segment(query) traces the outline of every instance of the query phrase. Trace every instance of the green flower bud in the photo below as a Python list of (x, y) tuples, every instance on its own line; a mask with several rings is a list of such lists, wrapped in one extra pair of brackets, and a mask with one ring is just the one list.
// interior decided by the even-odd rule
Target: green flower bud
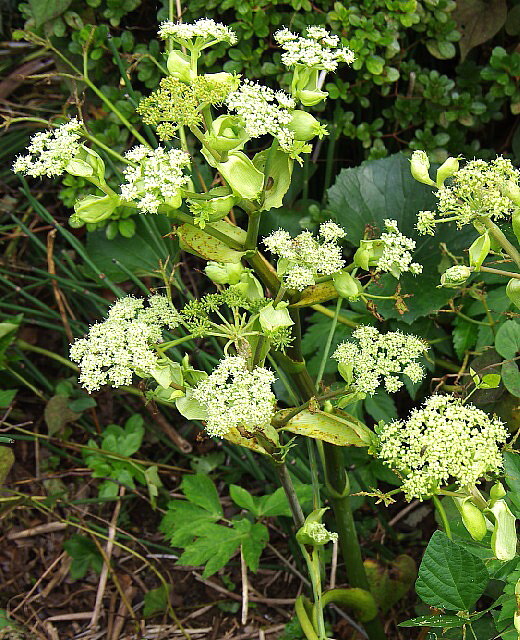
[(107, 195), (103, 196), (89, 195), (77, 201), (74, 205), (75, 216), (76, 220), (80, 220), (85, 223), (97, 223), (110, 217), (113, 213), (120, 203), (120, 198), (116, 195)]
[(363, 288), (358, 279), (353, 277), (350, 273), (343, 271), (333, 276), (333, 280), (334, 286), (339, 296), (343, 298), (347, 298), (350, 300), (357, 300), (363, 291)]
[(235, 193), (242, 198), (252, 200), (256, 199), (260, 194), (263, 188), (264, 178), (264, 174), (256, 169), (251, 160), (242, 151), (234, 151), (230, 152), (226, 161), (222, 162), (216, 161), (214, 157), (203, 148), (202, 153), (205, 158), (212, 167), (217, 169)]
[(270, 303), (261, 309), (259, 313), (259, 319), (261, 327), (265, 331), (273, 331), (279, 328), (292, 326), (294, 323), (290, 316), (289, 312), (287, 308), (288, 304), (287, 302), (280, 302), (274, 307), (272, 301)]
[(506, 287), (506, 294), (509, 299), (516, 307), (520, 309), (520, 279), (516, 278), (511, 278), (508, 283)]
[(305, 106), (314, 106), (326, 98), (329, 93), (320, 90), (318, 86), (319, 74), (319, 70), (296, 64), (294, 69), (291, 90), (293, 97), (298, 100)]
[(458, 288), (463, 286), (466, 281), (470, 276), (472, 272), (471, 268), (464, 265), (456, 265), (447, 269), (441, 276), (440, 280), (441, 284), (440, 286), (448, 288)]
[(82, 177), (96, 184), (105, 184), (105, 166), (101, 157), (94, 151), (82, 145), (79, 151), (72, 160), (71, 159), (65, 168), (66, 172), (72, 175)]
[(436, 184), (439, 188), (443, 186), (445, 180), (455, 175), (459, 169), (459, 162), (458, 158), (450, 157), (438, 168), (436, 175)]
[(288, 125), (288, 128), (294, 132), (295, 140), (302, 141), (308, 141), (317, 136), (321, 139), (327, 134), (326, 127), (320, 124), (320, 122), (311, 114), (302, 110), (294, 110), (292, 113), (292, 117), (291, 121)]
[(316, 547), (323, 545), (330, 541), (337, 541), (338, 537), (338, 534), (329, 532), (321, 522), (323, 515), (328, 508), (321, 508), (313, 511), (306, 519), (303, 525), (296, 534), (296, 537), (299, 543), (304, 545)]
[(263, 289), (259, 281), (249, 272), (244, 272), (240, 278), (240, 282), (231, 287), (236, 289), (247, 299), (251, 301), (264, 298), (264, 294)]
[(516, 206), (520, 206), (520, 188), (518, 184), (510, 180), (504, 184), (501, 188), (502, 193), (512, 201)]
[(223, 285), (228, 284), (234, 285), (240, 282), (240, 279), (245, 269), (241, 263), (222, 263), (211, 261), (209, 261), (204, 270), (206, 274), (214, 283)]
[(489, 253), (491, 246), (489, 233), (487, 231), (473, 242), (469, 249), (470, 266), (477, 270), (479, 270), (482, 264)]
[(515, 522), (516, 518), (511, 512), (505, 500), (501, 499), (496, 501), (489, 511), (494, 515), (495, 521), (491, 541), (491, 547), (495, 556), (498, 560), (505, 561), (511, 560), (516, 556), (517, 538)]
[(381, 240), (377, 239), (375, 240), (360, 240), (360, 246), (354, 255), (353, 260), (355, 265), (365, 270), (369, 270), (369, 266), (376, 266), (383, 253), (384, 246)]
[(414, 178), (415, 179), (420, 182), (431, 186), (435, 186), (435, 182), (430, 178), (429, 173), (430, 163), (428, 157), (424, 151), (414, 151), (411, 160), (411, 173)]
[(474, 540), (479, 541), (485, 537), (487, 530), (486, 520), (483, 514), (477, 506), (471, 502), (470, 496), (465, 498), (453, 498), (455, 504), (461, 516), (464, 525)]
[(220, 152), (228, 152), (237, 149), (241, 149), (249, 138), (242, 124), (241, 120), (238, 116), (228, 115), (222, 115), (215, 119), (211, 126), (211, 130), (204, 135), (205, 144), (210, 148)]
[(497, 500), (504, 498), (506, 494), (503, 484), (500, 482), (498, 482), (492, 486), (490, 490), (490, 501), (492, 506)]
[(369, 250), (363, 246), (360, 246), (355, 253), (353, 259), (354, 264), (358, 267), (362, 268), (363, 270), (368, 271), (369, 267), (369, 262), (371, 255)]
[(520, 244), (520, 207), (516, 209), (515, 210), (512, 215), (512, 226), (517, 240)]
[(189, 56), (177, 50), (173, 50), (168, 54), (167, 67), (169, 73), (176, 78), (185, 83), (188, 84), (192, 81), (196, 74), (191, 71), (191, 64)]

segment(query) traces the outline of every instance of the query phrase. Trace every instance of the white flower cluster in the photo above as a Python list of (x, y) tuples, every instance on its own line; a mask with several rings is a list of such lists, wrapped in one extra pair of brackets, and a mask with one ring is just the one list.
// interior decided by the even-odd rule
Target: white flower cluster
[(461, 400), (448, 396), (434, 395), (429, 398), (421, 408), (413, 410), (407, 421), (394, 421), (385, 425), (379, 435), (380, 449), (378, 457), (395, 470), (404, 476), (403, 489), (408, 500), (415, 498), (423, 499), (435, 493), (440, 486), (449, 482), (455, 482), (461, 487), (474, 484), (487, 473), (499, 472), (502, 467), (502, 457), (498, 445), (505, 443), (507, 436), (506, 426), (495, 416), (491, 417), (472, 405), (464, 405)]
[(275, 397), (271, 389), (276, 377), (269, 369), (258, 367), (249, 372), (245, 358), (238, 356), (224, 358), (215, 370), (205, 379), (201, 381), (193, 391), (193, 397), (197, 400), (206, 408), (208, 414), (206, 429), (211, 436), (222, 437), (232, 429), (241, 427), (250, 432), (257, 432), (270, 425), (275, 405)]
[(324, 524), (316, 522), (311, 522), (304, 525), (305, 533), (318, 545), (323, 545), (329, 542), (337, 542), (338, 538), (338, 534), (334, 532), (329, 532), (326, 528)]
[(134, 371), (141, 375), (148, 375), (158, 364), (158, 355), (152, 350), (151, 345), (161, 342), (163, 326), (172, 329), (179, 325), (179, 315), (166, 297), (155, 294), (148, 299), (148, 306), (144, 308), (144, 300), (131, 297), (121, 298), (111, 308), (105, 321), (91, 326), (87, 337), (75, 341), (70, 350), (70, 358), (80, 366), (80, 382), (90, 393), (106, 384), (116, 387), (131, 384)]
[(285, 287), (302, 291), (307, 286), (315, 285), (316, 277), (324, 275), (331, 275), (340, 271), (345, 266), (338, 240), (345, 236), (344, 230), (333, 222), (329, 221), (320, 225), (319, 234), (324, 241), (320, 243), (309, 231), (304, 231), (293, 238), (284, 229), (278, 229), (262, 240), (268, 250), (280, 258), (278, 266), (279, 272), (283, 272)]
[(292, 115), (289, 109), (295, 109), (295, 101), (287, 94), (282, 91), (275, 91), (270, 88), (245, 79), (236, 91), (231, 92), (226, 101), (228, 108), (238, 114), (243, 120), (245, 131), (250, 138), (254, 138), (269, 134), (277, 138), (282, 149), (289, 151), (294, 141), (294, 134), (287, 126), (291, 121)]
[(398, 331), (380, 334), (375, 327), (367, 326), (360, 326), (353, 332), (352, 337), (356, 339), (358, 344), (346, 341), (338, 346), (332, 357), (338, 361), (345, 373), (352, 379), (352, 386), (362, 393), (373, 394), (380, 384), (382, 377), (387, 391), (393, 393), (399, 390), (404, 384), (398, 376), (403, 373), (414, 383), (419, 382), (425, 375), (424, 368), (415, 360), (428, 349), (425, 342), (417, 336), (404, 334)]
[(347, 48), (337, 48), (339, 43), (339, 37), (331, 34), (323, 27), (311, 26), (306, 29), (306, 37), (300, 37), (285, 28), (280, 30), (273, 35), (275, 39), (285, 51), (281, 57), (283, 63), (288, 67), (298, 65), (329, 71), (334, 71), (340, 62), (352, 63), (355, 58), (353, 52)]
[(237, 37), (234, 31), (228, 27), (211, 19), (202, 18), (192, 23), (176, 23), (169, 21), (163, 22), (160, 26), (158, 33), (159, 37), (165, 39), (169, 37), (181, 44), (186, 44), (197, 38), (201, 38), (212, 43), (224, 41), (232, 45), (237, 43)]
[(61, 175), (65, 170), (68, 164), (78, 152), (81, 146), (80, 142), (82, 123), (74, 117), (68, 122), (51, 131), (39, 132), (32, 136), (27, 148), (28, 154), (24, 156), (18, 156), (13, 165), (13, 171), (34, 177), (46, 176), (51, 177)]
[(125, 183), (121, 185), (121, 196), (124, 200), (136, 202), (138, 208), (142, 211), (148, 213), (157, 213), (160, 204), (168, 204), (176, 208), (180, 205), (180, 191), (190, 178), (182, 172), (183, 168), (190, 164), (190, 157), (188, 153), (177, 149), (166, 150), (161, 147), (150, 149), (142, 144), (126, 152), (125, 157), (136, 164), (136, 166), (129, 166), (124, 171)]
[(411, 252), (415, 249), (416, 243), (414, 240), (403, 235), (399, 230), (395, 220), (386, 219), (384, 223), (387, 231), (383, 233), (380, 238), (383, 248), (382, 254), (377, 263), (377, 270), (391, 272), (397, 279), (404, 272), (408, 271), (415, 275), (421, 273), (423, 268), (420, 264), (412, 261), (412, 256)]
[[(513, 203), (502, 191), (511, 180), (516, 186), (520, 177), (520, 172), (514, 168), (510, 160), (500, 156), (490, 162), (482, 160), (472, 160), (454, 174), (451, 185), (441, 187), (436, 194), (438, 201), (438, 210), (442, 216), (456, 216), (458, 227), (471, 222), (478, 215), (489, 216), (493, 218), (502, 218), (512, 213), (515, 208)], [(424, 225), (424, 221), (420, 224)]]

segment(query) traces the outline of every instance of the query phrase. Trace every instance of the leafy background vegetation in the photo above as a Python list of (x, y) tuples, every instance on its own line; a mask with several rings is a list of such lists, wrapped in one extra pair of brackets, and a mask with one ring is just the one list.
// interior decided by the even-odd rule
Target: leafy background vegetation
[[(147, 404), (139, 387), (89, 396), (77, 386), (75, 366), (67, 359), (69, 342), (103, 314), (116, 297), (161, 287), (160, 269), (172, 279), (180, 305), (201, 291), (197, 260), (182, 253), (161, 216), (113, 220), (96, 230), (68, 226), (69, 208), (86, 187), (81, 178), (27, 185), (10, 173), (10, 162), (24, 147), (35, 125), (19, 120), (3, 131), (0, 212), (3, 256), (0, 260), (0, 408), (3, 427), (13, 439), (16, 460), (3, 510), (2, 602), (12, 621), (39, 637), (72, 637), (101, 614), (96, 598), (104, 595), (110, 639), (135, 629), (142, 618), (151, 630), (160, 625), (207, 629), (192, 637), (220, 637), (249, 638), (262, 626), (284, 640), (302, 638), (288, 606), (302, 585), (301, 566), (286, 566), (290, 548), (288, 507), (269, 466), (246, 451), (201, 438), (195, 426), (153, 404)], [(516, 49), (520, 30), (520, 3), (506, 0), (353, 0), (349, 2), (311, 1), (192, 0), (182, 9), (185, 22), (205, 15), (229, 23), (240, 36), (224, 68), (253, 77), (285, 78), (271, 35), (279, 26), (290, 25), (296, 32), (308, 24), (322, 24), (345, 36), (358, 57), (352, 69), (343, 70), (325, 85), (332, 99), (319, 117), (329, 123), (330, 136), (318, 145), (299, 173), (282, 209), (274, 211), (263, 223), (263, 233), (281, 225), (294, 232), (332, 216), (348, 228), (353, 247), (368, 223), (381, 227), (385, 218), (397, 219), (402, 232), (418, 240), (417, 260), (425, 265), (423, 276), (403, 279), (400, 306), (380, 304), (371, 312), (356, 303), (342, 312), (334, 340), (338, 344), (358, 323), (373, 323), (377, 312), (390, 329), (411, 327), (433, 346), (434, 358), (424, 363), (432, 373), (433, 386), (462, 387), (468, 380), (457, 376), (471, 364), (477, 372), (517, 353), (518, 328), (508, 300), (494, 275), (479, 275), (458, 295), (436, 287), (439, 275), (474, 237), (443, 230), (433, 239), (418, 238), (413, 226), (415, 212), (432, 207), (432, 195), (409, 177), (407, 157), (396, 153), (422, 148), (440, 162), (449, 154), (488, 158), (498, 152), (519, 160), (520, 54)], [(51, 39), (55, 47), (81, 68), (83, 48), (88, 44), (88, 76), (133, 126), (140, 124), (134, 109), (141, 96), (157, 84), (163, 63), (156, 35), (157, 22), (168, 18), (168, 7), (137, 0), (33, 1), (2, 6), (1, 107), (5, 119), (31, 117), (50, 119), (77, 108), (103, 143), (121, 153), (131, 144), (131, 134), (116, 115), (82, 84), (56, 74), (66, 70), (62, 61), (40, 48), (12, 38), (13, 29), (24, 28)], [(398, 503), (383, 509), (372, 497), (354, 496), (361, 538), (366, 540), (382, 610), (389, 611), (390, 638), (417, 638), (416, 630), (396, 627), (403, 619), (429, 611), (409, 594), (427, 537), (436, 526), (429, 506)], [(479, 391), (472, 398), (517, 425), (518, 369), (510, 362), (499, 390)], [(373, 422), (401, 416), (430, 390), (411, 385), (393, 401), (384, 391), (363, 403), (365, 418)], [(395, 477), (363, 452), (347, 450), (345, 462), (353, 471), (353, 493), (369, 492), (375, 485), (395, 486)], [(318, 305), (306, 318), (303, 350), (315, 374), (332, 307)], [(305, 446), (294, 447), (293, 471), (303, 501), (311, 499)], [(497, 573), (494, 580), (508, 584), (499, 621), (511, 621), (515, 573)], [(241, 571), (244, 565), (252, 572), (249, 617), (241, 628)], [(199, 368), (207, 370), (219, 359), (215, 349), (194, 342), (191, 356)], [(353, 624), (336, 610), (334, 637), (353, 638)], [(205, 69), (212, 70), (225, 54), (218, 46), (203, 56)], [(107, 552), (114, 568), (104, 589), (99, 575)], [(472, 607), (483, 592), (475, 588), (457, 606)], [(194, 541), (185, 527), (196, 519), (204, 523)], [(383, 276), (372, 291), (383, 295), (390, 285)], [(479, 638), (491, 637), (487, 618), (483, 618)], [(132, 86), (120, 82), (120, 64), (127, 72)], [(493, 584), (482, 597), (488, 605), (493, 597)], [(183, 571), (184, 565), (204, 565), (204, 570)], [(90, 614), (71, 623), (70, 612)], [(460, 626), (442, 637), (460, 638)], [(512, 482), (518, 479), (514, 461), (510, 461)], [(104, 158), (116, 181), (118, 169)], [(9, 467), (9, 449), (0, 464)]]

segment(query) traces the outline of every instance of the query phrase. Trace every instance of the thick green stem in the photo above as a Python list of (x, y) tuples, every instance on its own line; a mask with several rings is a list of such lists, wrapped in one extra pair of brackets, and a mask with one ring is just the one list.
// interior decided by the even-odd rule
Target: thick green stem
[(478, 219), (489, 231), (491, 236), (495, 239), (514, 262), (520, 267), (520, 253), (512, 244), (496, 224), (488, 217), (482, 217)]
[[(348, 476), (345, 469), (342, 454), (340, 448), (329, 443), (323, 443), (324, 461), (329, 489), (331, 494), (330, 498), (335, 517), (341, 552), (345, 563), (348, 580), (352, 587), (357, 587), (370, 591), (369, 585), (364, 567), (350, 501), (348, 482)], [(384, 640), (386, 636), (381, 622), (377, 617), (372, 620), (363, 624), (370, 640)]]

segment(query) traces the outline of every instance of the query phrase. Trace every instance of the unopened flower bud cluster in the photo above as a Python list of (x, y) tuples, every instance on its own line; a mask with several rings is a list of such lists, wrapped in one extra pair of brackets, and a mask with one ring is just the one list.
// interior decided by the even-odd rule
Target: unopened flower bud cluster
[(240, 356), (231, 356), (222, 360), (217, 368), (205, 379), (199, 383), (193, 392), (193, 396), (207, 411), (206, 431), (213, 436), (222, 437), (234, 428), (243, 428), (247, 431), (253, 433), (269, 426), (274, 412), (275, 400), (271, 387), (275, 380), (274, 374), (269, 370), (262, 367), (257, 367), (250, 371), (244, 358)]
[(105, 321), (91, 326), (87, 337), (75, 341), (70, 350), (70, 358), (80, 366), (80, 383), (90, 392), (97, 390), (107, 384), (114, 387), (131, 384), (134, 372), (147, 376), (158, 364), (158, 356), (151, 346), (162, 341), (162, 328), (174, 329), (179, 323), (179, 315), (166, 297), (155, 294), (148, 299), (148, 306), (144, 307), (144, 300), (130, 297), (120, 299), (112, 306)]
[(279, 267), (280, 271), (280, 262), (284, 263), (283, 271), (284, 283), (287, 288), (301, 290), (308, 286), (314, 285), (318, 276), (331, 275), (340, 271), (345, 265), (338, 241), (345, 236), (345, 231), (335, 223), (328, 221), (319, 226), (319, 235), (323, 242), (313, 237), (312, 232), (304, 231), (293, 238), (284, 229), (279, 229), (262, 240), (267, 249), (280, 258)]
[(415, 361), (427, 350), (427, 345), (417, 336), (404, 334), (398, 331), (384, 334), (379, 333), (375, 327), (367, 326), (360, 326), (353, 332), (352, 336), (358, 343), (346, 342), (339, 345), (333, 355), (334, 359), (351, 371), (352, 381), (352, 386), (362, 393), (373, 394), (379, 386), (382, 380), (387, 391), (391, 393), (398, 391), (403, 385), (402, 380), (397, 376), (406, 375), (412, 382), (417, 383), (423, 378), (425, 373), (423, 367)]
[(337, 542), (338, 538), (338, 533), (328, 531), (323, 523), (315, 522), (305, 523), (304, 527), (305, 533), (314, 541), (316, 545), (323, 545), (329, 542)]
[(160, 26), (158, 34), (162, 39), (171, 38), (181, 44), (188, 44), (195, 39), (199, 38), (205, 41), (211, 41), (211, 44), (218, 42), (226, 42), (232, 45), (238, 42), (235, 32), (230, 28), (211, 19), (202, 18), (192, 23), (176, 23), (169, 21), (163, 22)]
[(161, 147), (152, 150), (142, 144), (128, 151), (124, 156), (137, 165), (125, 168), (124, 175), (126, 182), (121, 185), (121, 197), (125, 200), (135, 202), (138, 208), (145, 213), (157, 213), (159, 206), (166, 203), (176, 207), (180, 205), (179, 197), (181, 189), (185, 186), (188, 181), (189, 177), (183, 173), (183, 168), (190, 164), (190, 156), (186, 152), (176, 149), (166, 150)]
[(507, 436), (506, 427), (496, 416), (492, 417), (474, 406), (463, 404), (461, 400), (448, 396), (434, 395), (429, 398), (421, 408), (413, 410), (407, 421), (394, 421), (384, 426), (379, 435), (380, 449), (377, 456), (389, 466), (404, 476), (403, 489), (407, 499), (417, 498), (422, 499), (436, 493), (440, 486), (454, 481), (461, 487), (474, 484), (487, 474), (499, 472), (502, 467), (502, 456), (498, 445), (505, 443)]
[(237, 113), (242, 119), (246, 133), (251, 138), (256, 138), (268, 134), (277, 138), (282, 149), (289, 151), (294, 141), (294, 134), (287, 126), (291, 121), (292, 115), (289, 109), (295, 109), (295, 101), (287, 94), (282, 91), (275, 91), (270, 88), (245, 79), (236, 91), (231, 92), (227, 98), (226, 103), (229, 109)]
[(283, 63), (288, 67), (299, 65), (329, 71), (334, 71), (340, 62), (352, 63), (354, 59), (354, 53), (349, 48), (337, 48), (339, 44), (339, 37), (331, 34), (323, 27), (311, 26), (306, 29), (306, 37), (301, 37), (284, 28), (275, 33), (274, 38), (285, 51), (281, 57)]
[(28, 154), (24, 156), (18, 156), (13, 165), (13, 171), (34, 177), (46, 176), (53, 177), (61, 175), (68, 164), (80, 150), (80, 133), (82, 125), (75, 117), (71, 120), (51, 131), (39, 132), (33, 135), (27, 148)]
[(384, 224), (387, 231), (381, 234), (380, 240), (383, 246), (382, 254), (377, 263), (377, 270), (391, 273), (397, 277), (402, 273), (409, 272), (415, 275), (422, 273), (422, 265), (412, 261), (412, 251), (415, 249), (416, 243), (413, 239), (403, 235), (398, 229), (396, 220), (385, 219)]

